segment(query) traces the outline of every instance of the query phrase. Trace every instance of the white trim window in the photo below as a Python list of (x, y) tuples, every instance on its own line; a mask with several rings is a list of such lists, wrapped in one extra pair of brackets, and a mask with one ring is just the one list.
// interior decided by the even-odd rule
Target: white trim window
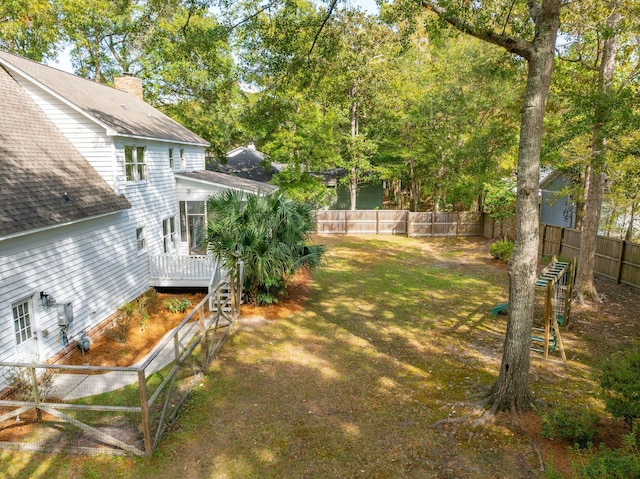
[(164, 219), (162, 223), (163, 235), (163, 243), (164, 253), (171, 253), (177, 249), (177, 238), (175, 221), (175, 217), (169, 217), (171, 218)]
[(173, 148), (169, 148), (168, 150), (169, 164), (170, 169), (173, 170), (175, 169), (174, 153), (174, 149)]
[(144, 227), (138, 227), (140, 228), (136, 228), (136, 238), (137, 250), (140, 251), (146, 251), (146, 242), (144, 230)]
[(14, 327), (16, 342), (18, 346), (33, 337), (32, 320), (30, 306), (30, 299), (25, 299), (13, 304), (12, 307)]
[(145, 160), (145, 147), (142, 146), (126, 145), (124, 146), (125, 168), (126, 180), (130, 182), (137, 181), (145, 181), (147, 178), (147, 172)]

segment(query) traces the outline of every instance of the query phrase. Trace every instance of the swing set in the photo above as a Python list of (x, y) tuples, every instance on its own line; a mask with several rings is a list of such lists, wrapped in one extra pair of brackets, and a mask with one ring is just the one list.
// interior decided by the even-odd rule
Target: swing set
[[(564, 362), (567, 361), (559, 326), (568, 326), (571, 310), (573, 287), (575, 271), (575, 261), (567, 262), (560, 261), (554, 256), (552, 260), (542, 271), (536, 282), (536, 290), (544, 291), (545, 299), (544, 304), (543, 327), (534, 327), (533, 330), (531, 350), (542, 353), (545, 359), (557, 346)], [(507, 313), (509, 302), (504, 302), (493, 307), (491, 313), (496, 316), (501, 313)]]
[(535, 328), (532, 337), (532, 350), (542, 353), (545, 358), (558, 347), (563, 361), (567, 361), (559, 326), (568, 326), (570, 317), (575, 269), (575, 261), (567, 262), (558, 261), (554, 255), (551, 262), (544, 268), (536, 282), (536, 289), (543, 290), (545, 295), (543, 323), (545, 327)]

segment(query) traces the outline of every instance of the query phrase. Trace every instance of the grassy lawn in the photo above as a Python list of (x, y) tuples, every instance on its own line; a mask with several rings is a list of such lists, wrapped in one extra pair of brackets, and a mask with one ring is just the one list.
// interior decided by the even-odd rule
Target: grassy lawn
[[(117, 477), (154, 478), (158, 477), (205, 478), (542, 478), (541, 464), (557, 461), (567, 448), (534, 443), (530, 426), (515, 427), (506, 416), (482, 426), (447, 419), (479, 414), (482, 395), (497, 377), (506, 319), (489, 315), (492, 306), (507, 299), (507, 271), (490, 263), (484, 239), (411, 239), (403, 237), (319, 237), (329, 247), (326, 266), (313, 274), (311, 295), (303, 311), (285, 319), (270, 321), (256, 329), (237, 329), (228, 341), (172, 431), (152, 458), (110, 457), (80, 457), (0, 451), (0, 478)], [(532, 353), (531, 387), (543, 410), (566, 405), (605, 416), (602, 403), (595, 398), (596, 384), (591, 366), (598, 358), (587, 325), (589, 311), (578, 313), (574, 328), (564, 335), (570, 364), (539, 359)]]

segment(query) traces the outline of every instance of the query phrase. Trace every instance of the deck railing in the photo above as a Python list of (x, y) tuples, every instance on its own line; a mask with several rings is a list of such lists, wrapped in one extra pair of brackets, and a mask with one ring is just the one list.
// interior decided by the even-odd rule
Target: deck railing
[(211, 279), (212, 273), (216, 268), (216, 263), (212, 256), (206, 255), (149, 255), (150, 277), (154, 280), (164, 280), (183, 281), (194, 280), (207, 282)]

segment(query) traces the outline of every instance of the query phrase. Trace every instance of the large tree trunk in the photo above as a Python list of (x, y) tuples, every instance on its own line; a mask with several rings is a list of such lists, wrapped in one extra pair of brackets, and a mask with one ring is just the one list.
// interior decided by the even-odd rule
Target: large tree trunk
[(638, 210), (639, 203), (637, 202), (632, 202), (630, 214), (629, 224), (628, 225), (625, 236), (625, 240), (630, 242), (633, 238), (634, 225), (635, 219), (635, 215), (637, 208)]
[[(605, 163), (606, 141), (603, 131), (607, 122), (608, 111), (606, 97), (611, 90), (617, 48), (618, 36), (614, 34), (604, 40), (601, 61), (598, 72), (601, 99), (596, 106), (594, 126), (592, 136), (592, 152), (590, 164), (588, 168), (585, 189), (585, 206), (583, 218), (581, 243), (579, 255), (575, 289), (578, 302), (583, 303), (587, 299), (600, 300), (594, 282), (594, 274), (596, 243), (599, 226), (605, 183)], [(620, 14), (614, 11), (607, 19), (607, 26), (609, 31), (615, 32), (621, 20)]]
[[(350, 172), (350, 179), (348, 185), (350, 196), (350, 210), (357, 210), (357, 205), (358, 171), (357, 166), (353, 166)], [(355, 140), (358, 134), (357, 102), (353, 100), (350, 111), (351, 133), (352, 140)], [(352, 94), (355, 95), (355, 86)]]
[(497, 33), (468, 23), (464, 18), (452, 15), (435, 1), (422, 0), (422, 4), (436, 13), (456, 28), (480, 39), (500, 46), (512, 53), (518, 54), (528, 61), (528, 71), (526, 87), (523, 100), (517, 171), (518, 175), (517, 184), (515, 246), (509, 267), (509, 307), (502, 361), (499, 376), (490, 396), (491, 411), (502, 410), (525, 411), (531, 407), (531, 395), (528, 383), (531, 337), (535, 291), (539, 229), (538, 201), (540, 157), (543, 123), (551, 77), (557, 32), (559, 25), (562, 0), (527, 0), (529, 14), (535, 25), (535, 35), (532, 42), (516, 37)]
[(358, 185), (357, 176), (358, 172), (356, 167), (351, 168), (351, 175), (349, 179), (348, 186), (349, 191), (350, 195), (350, 210), (355, 211), (357, 207), (357, 193)]
[[(581, 194), (577, 195), (576, 206), (575, 204), (576, 212), (576, 216), (574, 228), (578, 230), (582, 230), (583, 225), (583, 221), (585, 200), (585, 192), (582, 190)], [(579, 179), (579, 184), (586, 184), (585, 174), (581, 173)]]
[(420, 191), (421, 193), (420, 183), (416, 176), (415, 167), (415, 158), (410, 158), (408, 164), (409, 162), (410, 178), (410, 200), (412, 207), (412, 211), (416, 212), (420, 210)]
[(561, 1), (543, 1), (541, 10), (532, 14), (536, 27), (534, 47), (528, 60), (528, 74), (523, 103), (518, 158), (515, 239), (515, 248), (508, 268), (509, 282), (509, 306), (507, 328), (499, 377), (492, 392), (492, 411), (503, 410), (526, 411), (531, 407), (531, 395), (528, 382), (530, 359), (530, 350), (537, 270), (539, 231), (538, 199), (540, 158), (543, 123), (551, 77)]

